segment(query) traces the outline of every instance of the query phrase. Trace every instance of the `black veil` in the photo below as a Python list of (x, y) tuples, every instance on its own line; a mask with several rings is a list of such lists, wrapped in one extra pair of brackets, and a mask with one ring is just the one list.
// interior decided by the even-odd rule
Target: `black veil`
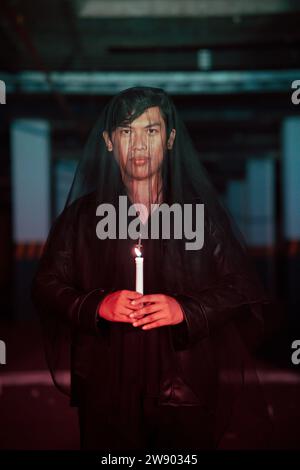
[[(80, 281), (85, 264), (79, 267), (76, 260), (77, 256), (94, 257), (92, 252), (80, 253), (69, 246), (78, 238), (78, 220), (83, 212), (91, 214), (80, 226), (80, 236), (84, 238), (86, 230), (92, 227), (94, 232), (97, 221), (96, 210), (101, 203), (117, 206), (119, 195), (128, 196), (129, 204), (141, 203), (151, 211), (151, 203), (156, 208), (164, 204), (192, 204), (204, 204), (203, 227), (204, 242), (201, 249), (186, 249), (187, 238), (184, 231), (181, 239), (174, 237), (164, 239), (161, 234), (158, 241), (162, 258), (160, 292), (173, 296), (179, 301), (185, 313), (185, 324), (168, 328), (174, 343), (174, 367), (182, 372), (187, 383), (196, 391), (203, 388), (203, 371), (200, 365), (205, 350), (209, 350), (215, 365), (218, 385), (216, 395), (217, 404), (216, 437), (219, 439), (234, 412), (235, 405), (241, 398), (248, 377), (251, 391), (247, 406), (260, 407), (265, 418), (258, 381), (250, 353), (261, 343), (264, 333), (263, 309), (268, 299), (254, 269), (243, 237), (212, 186), (185, 127), (171, 99), (163, 90), (149, 87), (136, 87), (121, 92), (108, 103), (91, 132), (76, 171), (63, 213), (56, 220), (50, 232), (40, 264), (33, 289), (33, 296), (42, 320), (48, 363), (55, 383), (62, 390), (70, 394), (69, 382), (59, 373), (74, 358), (72, 335), (77, 335), (78, 321), (73, 322), (76, 301), (68, 308), (68, 298), (77, 293), (80, 302), (101, 288), (105, 293), (113, 290), (133, 287), (130, 283), (126, 286), (121, 285), (120, 270), (126, 270), (127, 266), (118, 266), (118, 260), (125, 242), (117, 238), (97, 241), (105, 247), (101, 252), (98, 276), (88, 288)], [(62, 288), (67, 301), (58, 308), (39, 287), (49, 272), (48, 265), (65, 279), (65, 284)], [(145, 234), (149, 215), (140, 226), (140, 233)], [(138, 178), (144, 181), (142, 192), (135, 183)], [(142, 116), (141, 127), (135, 127), (136, 120)], [(145, 293), (152, 293), (145, 279)]]
[[(159, 181), (155, 180), (154, 188), (150, 181), (150, 177), (156, 156), (151, 153), (151, 138), (147, 137), (147, 155), (148, 161), (146, 165), (147, 181), (147, 203), (144, 198), (141, 202), (148, 205), (164, 202), (171, 206), (175, 203), (182, 204), (196, 203), (204, 205), (205, 219), (206, 228), (210, 227), (221, 246), (233, 249), (234, 257), (227, 251), (226, 255), (231, 264), (227, 268), (228, 272), (241, 272), (243, 276), (243, 282), (249, 275), (245, 303), (255, 303), (266, 298), (250, 258), (244, 238), (240, 231), (211, 184), (200, 158), (178, 113), (170, 97), (162, 89), (147, 87), (136, 87), (125, 90), (114, 97), (106, 106), (91, 132), (84, 150), (83, 157), (79, 163), (65, 206), (67, 208), (80, 198), (94, 192), (97, 196), (97, 203), (117, 203), (119, 194), (127, 194), (130, 202), (140, 202), (138, 191), (134, 187), (129, 194), (125, 187), (131, 184), (130, 177), (124, 182), (124, 173), (131, 174), (132, 161), (131, 136), (129, 138), (129, 144), (123, 171), (120, 171), (120, 165), (108, 149), (102, 136), (104, 130), (110, 134), (120, 125), (130, 125), (138, 116), (145, 112), (150, 126), (153, 122), (148, 114), (149, 107), (158, 106), (166, 122), (166, 132), (168, 137), (173, 129), (176, 129), (176, 136), (172, 148), (167, 148), (166, 143), (160, 142), (165, 152), (161, 167), (162, 189)], [(192, 276), (190, 263), (186, 263), (185, 257), (192, 254), (187, 252), (184, 243), (176, 243), (176, 248), (181, 254), (181, 270), (177, 272), (172, 272), (172, 278), (178, 274), (177, 289), (183, 288), (184, 278), (194, 278), (196, 291), (199, 287), (197, 275)], [(162, 192), (163, 196), (158, 200), (154, 199), (154, 195)], [(197, 259), (201, 251), (193, 251), (193, 258)]]

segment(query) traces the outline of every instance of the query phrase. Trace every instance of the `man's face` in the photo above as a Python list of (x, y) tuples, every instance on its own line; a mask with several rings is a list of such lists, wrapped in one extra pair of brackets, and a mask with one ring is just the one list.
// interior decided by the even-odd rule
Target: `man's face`
[[(111, 144), (115, 157), (119, 163), (122, 174), (134, 179), (142, 180), (151, 176), (159, 172), (161, 167), (167, 144), (166, 125), (158, 107), (151, 107), (129, 124), (117, 128), (112, 134)], [(104, 136), (106, 143), (108, 143), (108, 135)]]

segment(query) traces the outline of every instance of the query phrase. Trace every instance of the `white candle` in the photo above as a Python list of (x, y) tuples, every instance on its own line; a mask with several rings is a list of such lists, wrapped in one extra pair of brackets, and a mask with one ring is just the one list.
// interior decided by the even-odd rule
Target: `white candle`
[(143, 294), (143, 260), (141, 248), (141, 237), (138, 244), (135, 248), (136, 258), (135, 256), (136, 272), (136, 292)]

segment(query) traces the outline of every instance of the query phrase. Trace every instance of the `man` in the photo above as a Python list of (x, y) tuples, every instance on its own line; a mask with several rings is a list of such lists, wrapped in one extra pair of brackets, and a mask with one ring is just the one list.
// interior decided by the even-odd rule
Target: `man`
[[(263, 326), (261, 306), (265, 301), (265, 296), (252, 270), (244, 247), (235, 234), (229, 218), (210, 185), (196, 152), (170, 98), (162, 90), (144, 87), (126, 90), (113, 98), (107, 106), (93, 129), (75, 176), (65, 209), (52, 228), (33, 286), (33, 298), (41, 317), (49, 366), (56, 384), (60, 386), (57, 372), (61, 365), (62, 350), (67, 346), (70, 352), (71, 388), (71, 403), (79, 408), (81, 446), (85, 449), (198, 449), (215, 447), (227, 426), (236, 401), (244, 390), (244, 367), (252, 368), (248, 351), (261, 341)], [(186, 250), (187, 231), (178, 236), (179, 224), (172, 218), (169, 234), (164, 235), (159, 227), (159, 237), (144, 236), (158, 220), (156, 216), (163, 204), (184, 209), (204, 204), (204, 245), (202, 249)], [(117, 236), (125, 213), (118, 204), (120, 196), (127, 196), (126, 224), (129, 230), (136, 223), (142, 236), (144, 264), (144, 295), (135, 291), (135, 279), (133, 251), (135, 243), (130, 237)], [(102, 204), (113, 205), (118, 215), (114, 218), (108, 216), (106, 234), (103, 221), (99, 232), (99, 215), (104, 215)], [(195, 212), (187, 212), (189, 216), (182, 219), (183, 224), (195, 221)]]
[[(124, 182), (127, 188), (129, 198), (133, 203), (142, 204), (146, 209), (148, 214), (151, 210), (149, 196), (149, 186), (152, 190), (153, 200), (157, 203), (162, 202), (162, 193), (157, 190), (162, 187), (161, 173), (160, 169), (166, 144), (171, 150), (176, 133), (175, 129), (172, 130), (167, 142), (166, 126), (158, 105), (149, 108), (141, 115), (129, 124), (119, 127), (113, 131), (111, 138), (106, 130), (103, 134), (108, 150), (115, 153), (116, 158), (119, 162)], [(99, 315), (110, 321), (131, 322), (135, 328), (140, 326), (144, 329), (149, 329), (164, 325), (170, 325), (182, 322), (184, 318), (181, 308), (176, 300), (168, 296), (155, 294), (141, 298), (134, 292), (127, 292), (119, 291), (106, 297), (100, 306)], [(150, 134), (151, 138), (151, 173), (148, 169), (148, 163), (147, 146)], [(128, 159), (129, 145), (132, 150), (132, 165), (128, 165)], [(142, 307), (148, 301), (150, 305)], [(148, 220), (146, 215), (144, 223)]]

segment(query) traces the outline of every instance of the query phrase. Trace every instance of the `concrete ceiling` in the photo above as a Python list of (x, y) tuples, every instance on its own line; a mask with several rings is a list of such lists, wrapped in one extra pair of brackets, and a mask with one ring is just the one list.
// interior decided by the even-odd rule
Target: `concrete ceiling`
[(171, 92), (204, 160), (213, 167), (214, 177), (220, 187), (225, 185), (226, 172), (242, 178), (246, 159), (250, 156), (278, 156), (281, 122), (285, 115), (298, 112), (297, 107), (290, 104), (291, 80), (300, 79), (300, 1), (278, 0), (163, 0), (157, 1), (127, 0), (76, 0), (2, 0), (0, 22), (0, 79), (4, 79), (10, 92), (5, 117), (7, 123), (16, 116), (37, 115), (51, 120), (56, 154), (66, 155), (69, 146), (70, 155), (74, 157), (106, 99), (105, 94), (114, 94), (118, 89), (133, 85), (131, 77), (143, 76), (143, 82), (152, 73), (157, 85)]
[(0, 23), (0, 70), (13, 73), (23, 70), (72, 71), (166, 71), (181, 70), (185, 71), (208, 70), (272, 70), (300, 68), (300, 2), (288, 0), (250, 0), (162, 0), (158, 1), (132, 0), (76, 0), (45, 0), (41, 2), (34, 0), (2, 0)]

